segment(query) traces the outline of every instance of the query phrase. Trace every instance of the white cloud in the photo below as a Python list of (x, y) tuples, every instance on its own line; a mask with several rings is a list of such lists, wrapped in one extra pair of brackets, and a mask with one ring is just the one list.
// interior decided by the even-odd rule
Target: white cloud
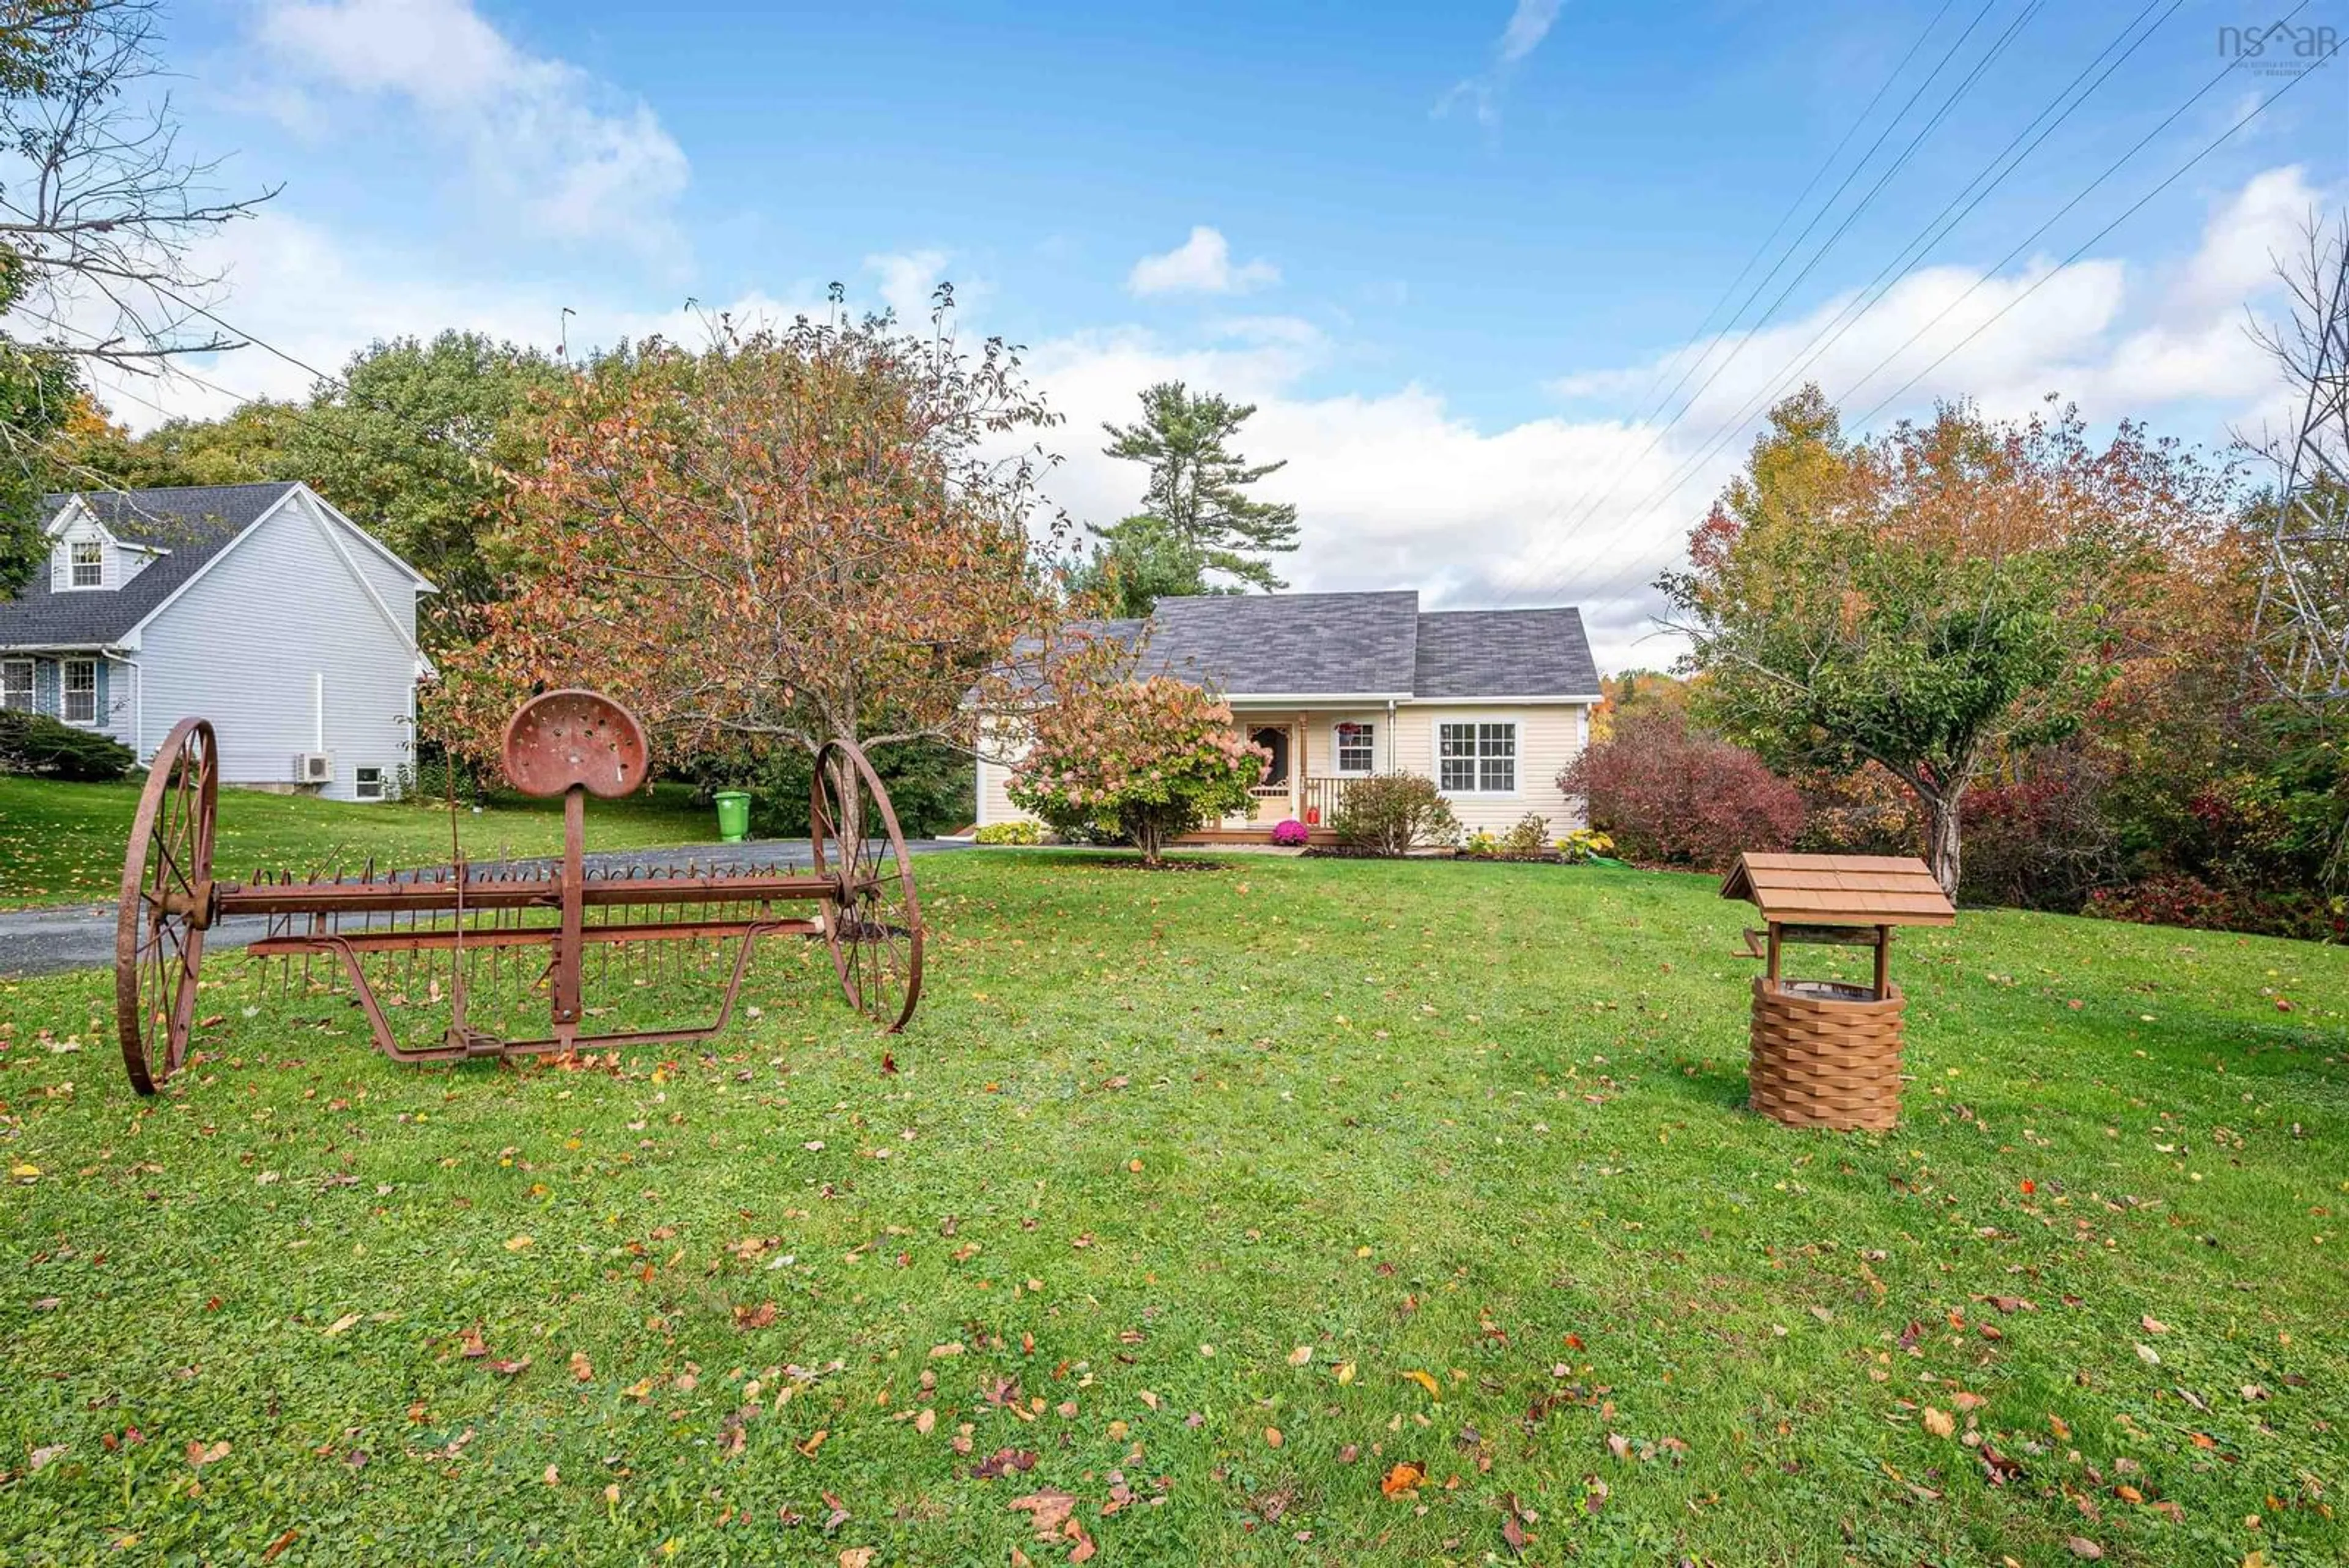
[(1260, 258), (1235, 267), (1226, 238), (1213, 227), (1195, 226), (1185, 244), (1169, 253), (1143, 257), (1134, 265), (1126, 282), (1130, 291), (1139, 296), (1188, 292), (1217, 294), (1239, 293), (1278, 283), (1280, 275), (1276, 265)]
[(1486, 73), (1457, 82), (1437, 103), (1433, 113), (1438, 118), (1445, 116), (1455, 103), (1467, 102), (1479, 123), (1490, 131), (1499, 123), (1501, 99), (1515, 68), (1541, 45), (1549, 33), (1562, 7), (1563, 0), (1518, 0), (1494, 49), (1494, 65)]
[(1547, 36), (1561, 8), (1562, 0), (1518, 0), (1497, 47), (1497, 57), (1502, 65), (1513, 65), (1533, 52)]
[(917, 328), (927, 322), (932, 313), (932, 293), (945, 275), (944, 268), (949, 258), (947, 251), (928, 249), (908, 253), (868, 255), (864, 262), (867, 271), (879, 276), (879, 295), (901, 324)]
[(688, 160), (650, 109), (563, 59), (530, 54), (512, 44), (464, 0), (266, 0), (254, 26), (255, 38), (277, 66), (294, 76), (271, 100), (296, 127), (317, 134), (336, 119), (305, 96), (327, 92), (407, 101), (423, 134), (448, 140), (460, 148), (484, 212), (513, 214), (540, 234), (572, 242), (598, 241), (672, 261), (683, 248), (670, 212), (688, 180)]

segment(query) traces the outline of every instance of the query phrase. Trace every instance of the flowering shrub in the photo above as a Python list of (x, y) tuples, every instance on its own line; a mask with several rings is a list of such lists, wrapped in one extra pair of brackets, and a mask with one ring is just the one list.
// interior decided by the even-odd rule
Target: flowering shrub
[(1302, 846), (1309, 843), (1309, 833), (1305, 825), (1293, 819), (1285, 819), (1272, 829), (1271, 838), (1274, 845), (1287, 846)]
[(1460, 825), (1433, 780), (1422, 775), (1400, 773), (1372, 775), (1350, 782), (1331, 815), (1330, 825), (1341, 846), (1377, 856), (1401, 857), (1417, 848), (1457, 842)]
[(1500, 840), (1489, 831), (1479, 829), (1468, 835), (1461, 847), (1462, 854), (1477, 858), (1493, 858), (1498, 856), (1501, 846)]
[(1718, 736), (1692, 727), (1681, 714), (1660, 711), (1624, 717), (1609, 740), (1587, 748), (1557, 781), (1564, 794), (1587, 797), (1590, 820), (1638, 859), (1721, 870), (1745, 850), (1782, 851), (1793, 843), (1804, 826), (1804, 803), (1793, 785), (1769, 772), (1758, 757)]
[(1161, 866), (1164, 843), (1216, 815), (1246, 806), (1270, 758), (1236, 732), (1228, 706), (1192, 684), (1164, 676), (1095, 688), (1043, 707), (1032, 718), (1032, 743), (1008, 783), (1010, 800), (1065, 834), (1112, 833), (1132, 839), (1150, 867)]
[(1500, 836), (1500, 853), (1506, 857), (1516, 859), (1529, 859), (1544, 857), (1547, 852), (1548, 819), (1528, 812)]
[(985, 846), (1034, 846), (1041, 843), (1041, 829), (1037, 822), (1023, 819), (1013, 821), (990, 824), (978, 827), (974, 835), (974, 842)]
[(1581, 863), (1613, 856), (1615, 846), (1609, 835), (1588, 828), (1579, 828), (1555, 841), (1555, 846), (1568, 864)]

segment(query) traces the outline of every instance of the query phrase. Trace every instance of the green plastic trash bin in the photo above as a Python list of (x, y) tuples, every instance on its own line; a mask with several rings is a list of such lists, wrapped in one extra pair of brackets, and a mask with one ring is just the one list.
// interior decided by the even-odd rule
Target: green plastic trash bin
[(716, 806), (720, 842), (741, 843), (748, 836), (750, 796), (748, 793), (730, 790), (716, 793), (713, 798)]

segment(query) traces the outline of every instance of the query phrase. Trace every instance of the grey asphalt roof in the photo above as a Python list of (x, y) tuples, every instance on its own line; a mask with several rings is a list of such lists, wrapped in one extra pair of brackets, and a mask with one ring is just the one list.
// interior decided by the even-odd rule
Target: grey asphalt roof
[(1166, 671), (1225, 692), (1269, 694), (1403, 693), (1412, 691), (1418, 597), (1415, 591), (1174, 597), (1156, 601), (1145, 661)]
[(1565, 607), (1422, 613), (1413, 591), (1212, 596), (1162, 597), (1151, 621), (1145, 664), (1228, 694), (1289, 696), (1407, 692), (1420, 698), (1596, 696), (1599, 680), (1578, 609)]
[(1599, 692), (1599, 677), (1578, 610), (1568, 607), (1423, 613), (1417, 617), (1417, 649), (1413, 690), (1421, 699), (1547, 695), (1596, 697)]
[[(81, 496), (104, 525), (124, 541), (150, 544), (168, 552), (118, 589), (51, 592), (47, 570), (42, 568), (16, 597), (0, 601), (0, 647), (33, 648), (101, 645), (119, 638), (294, 487), (293, 481), (235, 485), (157, 488), (132, 492), (88, 492)], [(61, 493), (44, 497), (45, 521), (52, 520), (71, 497)]]

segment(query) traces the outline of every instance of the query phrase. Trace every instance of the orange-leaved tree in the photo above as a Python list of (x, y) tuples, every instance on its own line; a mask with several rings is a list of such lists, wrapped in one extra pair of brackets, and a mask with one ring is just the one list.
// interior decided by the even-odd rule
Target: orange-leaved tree
[(594, 684), (631, 705), (671, 758), (712, 749), (939, 739), (975, 748), (991, 711), (1024, 710), (1048, 666), (1057, 687), (1078, 690), (1093, 663), (1124, 656), (1073, 621), (1051, 566), (1067, 530), (1037, 489), (1050, 462), (1031, 433), (1056, 421), (1021, 375), (1017, 349), (991, 337), (976, 355), (959, 349), (945, 325), (952, 296), (943, 291), (931, 335), (903, 334), (886, 315), (744, 331), (721, 318), (699, 353), (656, 339), (592, 364), (547, 409), (545, 462), (517, 481), (497, 546), (522, 586), (488, 611), (488, 635), (446, 659), (436, 725), (453, 745), (484, 754), (517, 698), (533, 688)]

